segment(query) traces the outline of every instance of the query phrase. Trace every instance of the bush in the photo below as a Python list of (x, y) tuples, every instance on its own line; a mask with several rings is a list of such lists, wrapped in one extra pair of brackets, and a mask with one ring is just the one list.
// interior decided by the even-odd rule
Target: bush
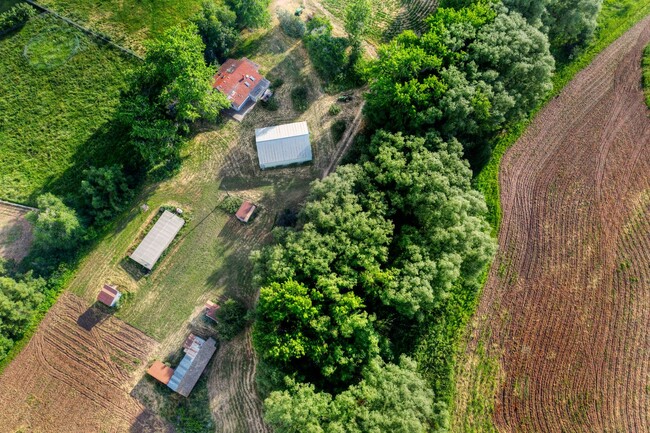
[(337, 104), (333, 104), (329, 109), (329, 114), (333, 116), (334, 116), (338, 115), (341, 111), (341, 106)]
[(342, 138), (344, 134), (347, 127), (347, 123), (345, 120), (341, 119), (333, 123), (331, 127), (331, 131), (332, 137), (335, 142), (339, 142)]
[(301, 38), (305, 35), (306, 27), (303, 21), (298, 17), (292, 14), (285, 10), (279, 10), (277, 13), (280, 23), (281, 28), (286, 35), (297, 39)]
[(93, 167), (83, 171), (84, 179), (81, 183), (81, 188), (80, 192), (82, 203), (87, 213), (96, 225), (101, 225), (111, 220), (117, 214), (121, 212), (132, 197), (132, 192), (129, 187), (121, 166), (117, 165), (99, 168)]
[(33, 16), (37, 15), (37, 11), (33, 7), (26, 3), (20, 3), (4, 13), (0, 14), (0, 34), (25, 23)]
[(275, 77), (277, 78), (272, 78), (270, 79), (271, 83), (270, 88), (272, 89), (276, 89), (280, 87), (284, 84), (284, 79), (280, 77)]
[(233, 299), (229, 299), (223, 303), (216, 313), (217, 321), (217, 329), (221, 338), (225, 340), (230, 340), (242, 331), (245, 327), (248, 321), (246, 306), (240, 302)]
[(28, 214), (28, 218), (34, 225), (34, 248), (42, 253), (41, 255), (49, 257), (53, 253), (61, 253), (73, 250), (80, 242), (84, 234), (84, 230), (79, 221), (76, 212), (68, 207), (58, 198), (51, 193), (47, 193), (37, 197), (37, 205), (40, 211), (35, 211)]
[(267, 100), (261, 102), (262, 107), (270, 111), (277, 111), (279, 108), (279, 104), (276, 98), (272, 97)]
[(291, 92), (291, 98), (293, 107), (295, 111), (303, 112), (307, 110), (308, 106), (308, 88), (304, 85), (294, 88)]
[(236, 213), (240, 206), (242, 205), (243, 201), (241, 198), (235, 196), (227, 195), (221, 202), (218, 207), (227, 213), (232, 214)]

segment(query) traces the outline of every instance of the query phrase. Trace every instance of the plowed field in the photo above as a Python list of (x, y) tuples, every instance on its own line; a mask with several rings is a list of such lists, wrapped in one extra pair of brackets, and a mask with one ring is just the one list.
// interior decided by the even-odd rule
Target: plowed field
[(129, 395), (129, 384), (133, 377), (133, 372), (147, 362), (148, 355), (157, 343), (123, 322), (94, 310), (87, 310), (85, 302), (73, 295), (64, 294), (43, 320), (38, 331), (28, 345), (6, 369), (0, 377), (0, 432), (134, 432), (155, 432), (166, 431), (166, 425)]
[[(503, 158), (500, 175), (501, 197), (504, 216), (499, 237), (500, 255), (493, 266), (478, 311), (474, 343), (481, 342), (500, 362), (502, 379), (495, 397), (494, 423), (500, 432), (650, 432), (650, 148), (650, 122), (642, 93), (640, 61), (643, 48), (650, 42), (650, 16), (633, 28), (602, 53), (541, 112), (525, 134)], [(470, 393), (461, 382), (459, 394)]]

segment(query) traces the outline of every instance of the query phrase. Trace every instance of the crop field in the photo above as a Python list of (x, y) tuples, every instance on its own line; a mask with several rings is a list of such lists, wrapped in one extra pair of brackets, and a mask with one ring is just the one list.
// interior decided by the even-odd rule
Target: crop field
[[(425, 30), (425, 19), (437, 10), (438, 0), (388, 0), (386, 1), (372, 1), (372, 25), (369, 32), (369, 37), (375, 42), (379, 42), (392, 37), (404, 30), (410, 29), (419, 32)], [(344, 0), (323, 0), (322, 3), (325, 9), (342, 21), (344, 20), (347, 2)]]
[(19, 261), (27, 255), (32, 242), (32, 229), (31, 225), (24, 217), (30, 211), (4, 203), (0, 203), (0, 258)]
[(86, 0), (41, 0), (41, 4), (84, 25), (107, 35), (120, 44), (139, 52), (143, 53), (143, 42), (147, 39), (160, 34), (165, 30), (192, 16), (200, 8), (201, 0), (112, 0), (97, 2), (90, 2)]
[(0, 423), (2, 431), (57, 432), (89, 432), (93, 431), (112, 432), (169, 432), (169, 427), (129, 394), (136, 371), (140, 371), (157, 343), (129, 325), (95, 309), (89, 309), (84, 301), (70, 294), (64, 294), (42, 322), (39, 330), (28, 345), (4, 371), (0, 378)]
[[(503, 218), (499, 237), (500, 253), (492, 269), (482, 297), (472, 335), (474, 360), (496, 360), (499, 365), (491, 367), (495, 378), (494, 425), (501, 432), (641, 432), (650, 430), (650, 340), (647, 330), (650, 323), (650, 156), (646, 150), (650, 137), (650, 124), (641, 83), (641, 59), (643, 50), (650, 41), (650, 20), (648, 16), (601, 53), (590, 66), (577, 75), (564, 91), (541, 111), (522, 138), (503, 157), (500, 179)], [(472, 403), (467, 381), (460, 380), (457, 412), (466, 412)], [(456, 426), (457, 431), (472, 431), (471, 420)]]
[(50, 16), (41, 16), (31, 20), (19, 31), (0, 38), (0, 102), (0, 198), (18, 202), (33, 203), (36, 196), (45, 191), (64, 193), (77, 186), (80, 169), (91, 163), (97, 165), (107, 161), (116, 148), (115, 135), (107, 132), (107, 122), (112, 118), (118, 102), (119, 90), (124, 85), (126, 71), (133, 65), (131, 60), (110, 47), (99, 45), (79, 31)]

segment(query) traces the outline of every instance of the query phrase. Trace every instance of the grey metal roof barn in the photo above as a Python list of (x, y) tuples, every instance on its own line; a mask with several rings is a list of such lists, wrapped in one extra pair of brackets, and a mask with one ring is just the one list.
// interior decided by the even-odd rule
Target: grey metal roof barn
[(172, 212), (165, 210), (158, 220), (135, 250), (129, 257), (147, 269), (151, 270), (162, 254), (171, 243), (184, 224), (185, 220), (173, 214)]
[(303, 121), (294, 123), (256, 129), (255, 134), (259, 163), (262, 169), (281, 166), (298, 163), (307, 162), (312, 160), (312, 152), (307, 123)]
[(185, 356), (175, 370), (167, 385), (172, 390), (186, 397), (189, 395), (216, 350), (216, 342), (212, 337), (205, 340), (192, 334), (191, 333), (184, 345)]

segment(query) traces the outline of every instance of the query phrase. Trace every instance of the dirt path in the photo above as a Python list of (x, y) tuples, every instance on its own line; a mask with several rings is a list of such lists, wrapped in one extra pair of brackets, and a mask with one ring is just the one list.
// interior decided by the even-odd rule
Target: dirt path
[[(499, 357), (503, 380), (496, 394), (494, 421), (500, 432), (650, 432), (650, 190), (650, 122), (642, 95), (640, 62), (643, 48), (650, 42), (650, 16), (610, 46), (537, 116), (530, 129), (503, 158), (500, 182), (504, 218), (499, 236), (500, 254), (493, 266), (478, 311), (475, 329), (469, 352), (475, 351), (478, 340), (487, 342), (492, 354)], [(468, 395), (467, 384), (459, 384), (459, 396)]]

